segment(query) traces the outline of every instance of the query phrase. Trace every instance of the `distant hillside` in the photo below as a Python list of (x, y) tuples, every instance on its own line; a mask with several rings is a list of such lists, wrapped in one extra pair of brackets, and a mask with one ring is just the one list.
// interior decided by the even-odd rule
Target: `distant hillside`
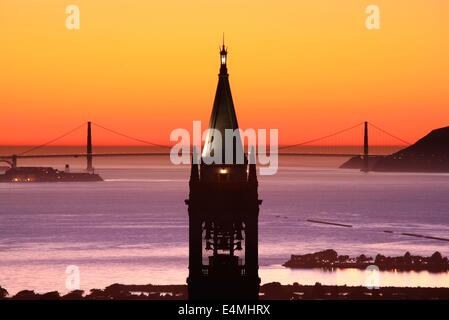
[[(372, 171), (409, 172), (449, 172), (449, 127), (445, 127), (434, 130), (424, 137), (419, 140), (414, 144), (391, 155), (376, 159), (370, 166)], [(343, 164), (340, 168), (348, 168), (361, 169), (363, 163), (359, 157), (355, 157)]]

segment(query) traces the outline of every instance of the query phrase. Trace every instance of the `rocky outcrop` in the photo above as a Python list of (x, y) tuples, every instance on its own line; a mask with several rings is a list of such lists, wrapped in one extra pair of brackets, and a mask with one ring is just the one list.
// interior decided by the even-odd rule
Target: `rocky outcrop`
[[(384, 157), (374, 158), (370, 158), (370, 171), (398, 172), (449, 172), (449, 127), (444, 127), (434, 130), (424, 137), (419, 140), (414, 144), (393, 154)], [(361, 157), (354, 157), (343, 164), (340, 168), (363, 169), (363, 161)]]

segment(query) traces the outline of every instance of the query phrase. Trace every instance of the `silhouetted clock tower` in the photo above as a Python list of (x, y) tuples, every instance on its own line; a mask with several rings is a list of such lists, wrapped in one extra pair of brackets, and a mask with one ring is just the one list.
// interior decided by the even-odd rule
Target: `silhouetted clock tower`
[[(218, 163), (206, 161), (206, 158), (221, 148), (223, 161), (226, 157), (225, 143), (218, 144), (216, 134), (210, 133), (206, 139), (203, 151), (199, 161), (192, 161), (189, 198), (186, 202), (189, 215), (189, 275), (187, 280), (189, 299), (258, 299), (260, 280), (258, 273), (258, 224), (259, 206), (262, 201), (258, 199), (258, 185), (254, 151), (250, 154), (250, 162), (244, 152), (240, 134), (232, 140), (232, 161)], [(209, 127), (217, 130), (224, 139), (226, 129), (238, 129), (238, 125), (229, 83), (227, 67), (227, 49), (223, 43), (220, 53), (220, 74)], [(237, 161), (239, 151), (244, 161)]]

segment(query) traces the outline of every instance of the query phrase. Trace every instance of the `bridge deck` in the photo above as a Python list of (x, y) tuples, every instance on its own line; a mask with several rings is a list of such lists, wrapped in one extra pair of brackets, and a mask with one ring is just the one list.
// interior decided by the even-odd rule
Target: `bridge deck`
[[(167, 152), (154, 152), (150, 153), (93, 153), (91, 157), (128, 157), (151, 156), (168, 156), (171, 154)], [(295, 153), (278, 153), (279, 156), (296, 156), (325, 157), (350, 157), (363, 156), (363, 154), (351, 153), (331, 153), (327, 154), (317, 153)], [(79, 154), (47, 154), (25, 155), (16, 155), (15, 157), (18, 159), (45, 158), (71, 158), (86, 157), (89, 155), (85, 153), (81, 153)], [(11, 155), (0, 155), (0, 159), (6, 160), (10, 160), (15, 156)], [(386, 155), (378, 155), (370, 154), (369, 157), (381, 157)]]

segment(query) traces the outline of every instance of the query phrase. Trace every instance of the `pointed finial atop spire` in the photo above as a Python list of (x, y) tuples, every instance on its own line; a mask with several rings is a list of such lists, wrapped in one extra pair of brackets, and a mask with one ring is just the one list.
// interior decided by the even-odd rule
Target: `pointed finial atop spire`
[(225, 34), (223, 31), (222, 40), (222, 44), (220, 48), (222, 54), (223, 53), (227, 52), (227, 49), (225, 45)]

